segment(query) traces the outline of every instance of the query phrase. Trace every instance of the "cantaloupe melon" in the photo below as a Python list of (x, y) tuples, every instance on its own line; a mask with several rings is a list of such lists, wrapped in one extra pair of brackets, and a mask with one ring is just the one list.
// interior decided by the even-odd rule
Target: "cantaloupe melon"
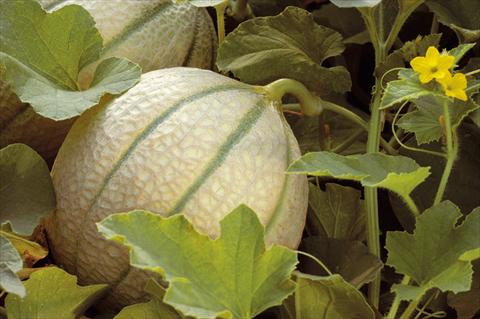
[(52, 172), (58, 207), (48, 228), (50, 247), (56, 262), (77, 275), (81, 284), (110, 283), (113, 289), (105, 302), (110, 305), (119, 306), (134, 302), (140, 298), (148, 273), (129, 267), (127, 250), (122, 245), (103, 239), (98, 233), (94, 224), (112, 213), (140, 209), (150, 210), (164, 216), (183, 212), (199, 231), (215, 237), (219, 232), (219, 221), (228, 213), (242, 203), (253, 208), (266, 228), (266, 241), (295, 248), (300, 241), (305, 220), (308, 197), (306, 176), (284, 174), (290, 162), (300, 156), (299, 146), (278, 105), (256, 88), (210, 71), (191, 68), (173, 68), (150, 72), (143, 75), (140, 83), (120, 97), (106, 105), (99, 105), (89, 110), (77, 120), (61, 148)]
[[(113, 56), (125, 57), (139, 64), (145, 72), (157, 69), (175, 66), (189, 66), (201, 68), (209, 68), (213, 66), (216, 48), (216, 36), (213, 24), (205, 9), (193, 7), (187, 3), (175, 4), (167, 0), (39, 0), (43, 7), (49, 11), (53, 11), (70, 4), (77, 4), (82, 6), (91, 13), (104, 40), (105, 51), (101, 54), (103, 59)], [(71, 126), (72, 120), (57, 122), (38, 116), (34, 111), (18, 101), (11, 91), (6, 89), (6, 85), (0, 82), (0, 148), (12, 143), (19, 142), (28, 144), (35, 149), (45, 158), (50, 159), (54, 157), (68, 130)], [(87, 87), (93, 75), (96, 63), (87, 67), (80, 75), (80, 87)]]

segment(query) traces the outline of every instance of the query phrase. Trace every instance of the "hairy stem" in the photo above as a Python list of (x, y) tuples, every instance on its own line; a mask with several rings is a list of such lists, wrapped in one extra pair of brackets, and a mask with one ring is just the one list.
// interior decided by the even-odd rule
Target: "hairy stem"
[[(396, 295), (392, 304), (386, 317), (384, 318), (389, 319), (395, 319), (400, 305), (401, 304), (401, 300), (398, 295)], [(408, 276), (404, 276), (401, 282), (402, 285), (408, 285), (410, 281), (410, 277)]]
[(445, 131), (444, 132), (446, 138), (447, 156), (447, 160), (440, 182), (434, 201), (433, 205), (437, 205), (442, 201), (445, 190), (455, 161), (457, 156), (458, 150), (458, 140), (456, 134), (452, 129), (449, 108), (449, 102), (445, 101), (443, 104), (443, 113), (445, 125), (444, 126)]
[(225, 9), (226, 9), (228, 5), (228, 1), (225, 1), (215, 6), (217, 24), (218, 40), (219, 46), (223, 41), (225, 37), (225, 23), (224, 19)]

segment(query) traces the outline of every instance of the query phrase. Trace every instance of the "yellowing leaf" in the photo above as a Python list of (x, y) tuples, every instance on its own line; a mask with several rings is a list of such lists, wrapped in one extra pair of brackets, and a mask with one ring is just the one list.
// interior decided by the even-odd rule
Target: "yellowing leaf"
[(165, 319), (181, 319), (181, 317), (172, 310), (167, 311), (164, 305), (163, 308), (157, 300), (152, 300), (145, 303), (141, 303), (128, 306), (122, 309), (113, 319), (152, 319), (156, 318)]
[(112, 58), (102, 61), (96, 70), (93, 81), (88, 89), (82, 91), (78, 82), (78, 75), (82, 68), (98, 59), (102, 48), (102, 39), (91, 16), (83, 7), (76, 5), (66, 6), (52, 13), (45, 12), (35, 0), (17, 0), (15, 1), (0, 1), (0, 62), (0, 78), (11, 86), (22, 102), (30, 103), (34, 110), (43, 116), (56, 120), (62, 120), (76, 116), (97, 103), (105, 93), (120, 94), (138, 82), (141, 71), (137, 65), (125, 59)]
[(10, 221), (15, 232), (24, 235), (30, 235), (39, 222), (40, 218), (53, 211), (56, 205), (55, 196), (49, 170), (45, 162), (38, 153), (26, 145), (22, 144), (12, 144), (0, 150), (0, 218), (1, 222)]
[(1, 231), (0, 229), (0, 235), (8, 239), (13, 245), (21, 256), (24, 263), (26, 267), (30, 267), (34, 264), (39, 260), (45, 258), (49, 252), (47, 250), (37, 243), (26, 239), (9, 232)]
[(329, 176), (340, 179), (357, 180), (364, 186), (386, 188), (404, 197), (408, 197), (412, 190), (426, 179), (429, 175), (429, 167), (421, 167), (413, 160), (407, 157), (401, 156), (391, 156), (379, 153), (359, 155), (342, 156), (334, 153), (326, 152), (315, 152), (306, 154), (296, 161), (291, 164), (287, 171), (289, 174), (307, 174), (317, 176)]
[(290, 276), (297, 262), (296, 254), (287, 248), (276, 245), (265, 251), (264, 230), (255, 213), (248, 207), (241, 205), (222, 220), (220, 237), (216, 241), (196, 232), (182, 214), (164, 218), (152, 213), (141, 211), (111, 215), (98, 224), (99, 231), (107, 238), (122, 242), (129, 247), (131, 264), (136, 267), (153, 270), (165, 275), (170, 284), (163, 300), (188, 316), (204, 318), (251, 318), (268, 308), (280, 304), (294, 289), (294, 283), (290, 280)]
[(244, 22), (227, 36), (219, 49), (217, 63), (220, 70), (233, 72), (235, 76), (248, 83), (255, 84), (267, 84), (281, 78), (290, 78), (300, 81), (312, 90), (325, 94), (336, 92), (343, 93), (350, 90), (351, 84), (349, 72), (342, 66), (328, 68), (321, 65), (327, 58), (341, 54), (344, 49), (341, 35), (336, 31), (316, 24), (312, 16), (308, 11), (294, 7), (288, 7), (282, 13), (276, 16), (255, 18)]
[(415, 230), (413, 234), (405, 232), (387, 232), (386, 247), (389, 253), (387, 263), (395, 268), (397, 272), (410, 276), (418, 286), (417, 288), (401, 287), (394, 288), (403, 299), (417, 298), (431, 288), (437, 288), (443, 291), (451, 291), (456, 293), (470, 290), (473, 272), (471, 262), (458, 260), (464, 253), (480, 247), (480, 238), (477, 233), (480, 228), (480, 209), (476, 209), (466, 216), (462, 223), (458, 223), (458, 219), (463, 217), (457, 206), (449, 201), (445, 201), (427, 210), (417, 218)]
[(48, 267), (31, 274), (30, 279), (24, 282), (27, 293), (23, 299), (14, 295), (8, 295), (5, 301), (5, 305), (7, 313), (9, 319), (53, 318), (78, 318), (95, 300), (99, 298), (106, 289), (107, 285), (101, 284), (82, 287), (77, 286), (75, 277), (56, 267)]

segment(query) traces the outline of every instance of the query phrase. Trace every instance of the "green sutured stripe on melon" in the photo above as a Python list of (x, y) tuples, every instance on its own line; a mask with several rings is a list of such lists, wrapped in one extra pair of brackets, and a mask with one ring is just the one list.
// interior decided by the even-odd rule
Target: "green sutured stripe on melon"
[(261, 116), (266, 108), (266, 106), (263, 100), (259, 100), (259, 102), (249, 111), (244, 115), (239, 124), (232, 133), (228, 136), (226, 140), (220, 147), (216, 154), (207, 165), (203, 171), (181, 197), (172, 210), (168, 214), (169, 216), (181, 212), (190, 199), (201, 186), (209, 176), (211, 176), (216, 170), (224, 162), (232, 148), (241, 141), (244, 136), (249, 133), (251, 129)]
[[(115, 174), (126, 160), (131, 156), (137, 146), (149, 136), (155, 129), (176, 112), (180, 110), (185, 106), (199, 99), (218, 92), (231, 90), (234, 91), (252, 91), (252, 87), (246, 85), (236, 84), (231, 84), (227, 85), (217, 86), (184, 98), (180, 100), (165, 111), (157, 116), (153, 120), (134, 140), (122, 155), (102, 181), (101, 185), (97, 193), (93, 198), (92, 202), (83, 216), (82, 225), (80, 229), (84, 229), (85, 223), (89, 216), (92, 209)], [(74, 260), (75, 273), (77, 270), (78, 252), (80, 251), (79, 246), (80, 242), (77, 238), (83, 233), (80, 231), (77, 237)]]
[(131, 35), (139, 30), (142, 26), (155, 18), (164, 9), (172, 4), (168, 1), (161, 3), (150, 9), (144, 11), (139, 15), (137, 19), (134, 20), (121, 31), (117, 36), (112, 39), (107, 43), (104, 43), (104, 48), (102, 54), (113, 48), (122, 42)]
[[(142, 26), (152, 20), (166, 8), (173, 4), (169, 1), (165, 1), (158, 4), (153, 8), (144, 10), (141, 14), (121, 31), (116, 37), (112, 38), (109, 42), (105, 43), (101, 55), (103, 55), (108, 51), (122, 43), (128, 37), (139, 30)], [(51, 10), (69, 0), (59, 0), (52, 3), (45, 7), (46, 10)]]
[[(287, 174), (285, 177), (281, 192), (280, 193), (279, 199), (273, 213), (271, 217), (265, 226), (265, 234), (268, 234), (273, 228), (278, 218), (279, 218), (279, 214), (283, 211), (283, 207), (285, 203), (288, 199), (288, 188), (290, 179), (293, 178), (294, 175)], [(287, 142), (287, 164), (289, 164), (293, 161), (292, 154), (292, 147), (289, 137), (288, 139), (288, 134), (285, 130), (287, 130), (288, 124), (285, 122), (284, 129), (285, 137)]]

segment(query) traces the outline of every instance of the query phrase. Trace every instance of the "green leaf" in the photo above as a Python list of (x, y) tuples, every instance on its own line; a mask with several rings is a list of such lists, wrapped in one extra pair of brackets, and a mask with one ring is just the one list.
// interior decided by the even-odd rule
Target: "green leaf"
[(312, 15), (308, 11), (294, 7), (289, 7), (278, 16), (255, 18), (244, 22), (227, 36), (219, 49), (217, 61), (218, 68), (222, 71), (230, 71), (242, 81), (253, 84), (266, 84), (281, 78), (290, 78), (300, 81), (310, 89), (327, 95), (333, 92), (343, 93), (350, 90), (351, 82), (349, 73), (342, 65), (328, 68), (321, 65), (327, 58), (341, 54), (344, 49), (341, 36), (338, 32), (316, 24)]
[(375, 6), (381, 2), (381, 0), (331, 0), (332, 3), (341, 8), (356, 7), (371, 7)]
[(446, 99), (447, 98), (442, 92), (438, 91), (438, 87), (435, 83), (423, 84), (419, 81), (418, 75), (412, 69), (403, 69), (398, 72), (399, 80), (391, 81), (387, 84), (381, 101), (381, 105), (380, 109), (385, 109), (395, 105), (396, 104), (417, 99), (423, 96), (435, 96)]
[[(397, 124), (401, 128), (408, 132), (414, 133), (418, 144), (422, 144), (429, 143), (433, 141), (438, 141), (443, 134), (439, 119), (443, 114), (443, 107), (444, 99), (433, 96), (425, 96), (416, 100), (414, 103), (418, 110), (410, 112), (401, 117)], [(452, 125), (455, 130), (467, 115), (480, 107), (470, 100), (466, 101), (466, 102), (456, 99), (449, 105)]]
[(35, 111), (43, 116), (56, 120), (62, 120), (76, 116), (97, 103), (105, 93), (120, 94), (138, 82), (141, 71), (137, 65), (125, 59), (111, 58), (104, 61), (97, 67), (93, 81), (87, 90), (79, 91), (78, 75), (81, 69), (99, 58), (102, 47), (102, 39), (89, 12), (77, 5), (66, 6), (52, 13), (45, 12), (35, 0), (19, 0), (17, 1), (0, 1), (0, 8), (0, 79), (8, 83), (23, 102), (30, 103)]
[(461, 42), (474, 42), (480, 39), (480, 21), (478, 18), (478, 12), (480, 12), (480, 2), (477, 0), (427, 0), (426, 3), (430, 10), (436, 14), (439, 21), (453, 29), (456, 33)]
[(314, 18), (317, 23), (335, 30), (341, 33), (344, 39), (344, 43), (350, 43), (363, 44), (369, 42), (370, 40), (368, 33), (365, 28), (365, 25), (362, 18), (357, 9), (353, 8), (340, 8), (331, 3), (321, 5), (319, 9), (312, 12)]
[(448, 55), (454, 56), (455, 58), (454, 63), (457, 64), (467, 52), (471, 50), (475, 45), (475, 43), (467, 43), (465, 44), (461, 44), (458, 46), (448, 51)]
[(113, 318), (116, 319), (151, 319), (155, 318), (168, 319), (180, 319), (181, 317), (173, 311), (171, 312), (166, 312), (160, 304), (160, 302), (155, 299), (145, 303), (141, 303), (128, 306), (122, 309), (120, 313)]
[(478, 126), (476, 127), (480, 127), (480, 110), (478, 109), (474, 111), (475, 112), (470, 113), (470, 117), (473, 122)]
[(0, 259), (0, 288), (6, 291), (6, 292), (15, 294), (21, 297), (25, 297), (25, 289), (22, 283), (16, 274), (16, 272), (20, 271), (23, 267), (23, 263), (21, 257), (15, 248), (12, 244), (7, 238), (0, 234), (0, 252), (1, 250)]
[[(449, 178), (443, 199), (447, 199), (457, 204), (464, 213), (470, 212), (480, 204), (477, 192), (480, 187), (480, 150), (478, 146), (478, 141), (480, 141), (480, 129), (473, 124), (464, 121), (458, 128), (457, 133), (461, 147), (460, 146), (458, 157), (461, 160), (456, 161)], [(402, 148), (399, 154), (413, 158), (420, 166), (431, 166), (431, 174), (424, 183), (423, 183), (412, 192), (411, 196), (420, 211), (424, 210), (431, 207), (435, 197), (445, 166), (445, 162), (434, 155), (412, 151)], [(404, 229), (413, 232), (415, 221), (410, 211), (398, 197), (392, 194), (390, 200), (393, 209), (397, 217), (401, 222)], [(442, 152), (444, 147), (440, 142), (433, 142), (422, 147), (432, 151)], [(405, 142), (409, 146), (414, 147), (418, 147), (413, 138)]]
[[(416, 290), (420, 295), (432, 288), (437, 288), (443, 291), (451, 291), (456, 293), (470, 290), (473, 272), (471, 262), (465, 261), (459, 261), (460, 256), (467, 251), (480, 247), (480, 238), (477, 233), (480, 228), (480, 209), (474, 211), (465, 217), (464, 221), (459, 224), (459, 219), (462, 215), (458, 207), (449, 201), (445, 201), (427, 210), (417, 218), (415, 230), (413, 234), (406, 232), (387, 232), (386, 248), (389, 252), (387, 264), (393, 266), (399, 273), (410, 276), (422, 290)], [(402, 287), (402, 292), (409, 291), (400, 296), (404, 299), (410, 299), (412, 291)]]
[[(433, 46), (437, 47), (439, 44), (441, 38), (441, 34), (432, 34), (425, 36), (419, 36), (414, 40), (405, 42), (403, 46), (389, 54), (385, 60), (386, 61), (381, 62), (375, 70), (375, 74), (377, 77), (381, 77), (388, 71), (394, 68), (404, 68), (406, 63), (411, 61), (414, 57), (425, 55), (428, 47)], [(396, 72), (392, 71), (383, 78), (384, 81), (391, 81), (396, 79)]]
[(276, 1), (268, 0), (249, 0), (248, 3), (256, 17), (263, 16), (271, 16), (276, 15), (282, 12), (286, 7), (290, 6), (294, 6), (301, 7), (302, 3), (298, 0), (274, 0)]
[(250, 318), (271, 307), (280, 304), (294, 289), (294, 284), (289, 278), (297, 262), (296, 253), (284, 247), (274, 246), (265, 252), (264, 230), (255, 213), (248, 207), (241, 205), (221, 221), (221, 236), (216, 241), (196, 232), (182, 214), (166, 218), (149, 212), (141, 211), (111, 215), (96, 225), (100, 232), (107, 238), (121, 242), (130, 248), (130, 261), (133, 266), (154, 271), (164, 275), (166, 280), (170, 282), (164, 301), (189, 316), (205, 318)]
[(469, 319), (474, 318), (475, 314), (480, 310), (480, 303), (476, 302), (480, 299), (480, 260), (475, 261), (477, 262), (473, 262), (474, 273), (472, 283), (472, 289), (466, 292), (458, 293), (459, 294), (448, 293), (447, 299), (448, 305), (456, 310), (458, 319)]
[[(317, 236), (304, 238), (301, 245), (301, 250), (311, 254), (321, 260), (326, 265), (328, 269), (334, 273), (339, 274), (347, 281), (354, 286), (358, 288), (364, 284), (374, 280), (376, 276), (383, 267), (383, 264), (378, 257), (370, 253), (365, 245), (359, 241), (352, 241), (343, 239), (325, 238)], [(328, 274), (313, 260), (305, 257), (301, 261), (302, 271), (311, 274), (324, 276)]]
[[(359, 128), (357, 124), (350, 121), (346, 121), (343, 116), (329, 111), (325, 111), (319, 116), (312, 116), (296, 117), (295, 122), (289, 121), (296, 138), (297, 138), (302, 154), (314, 151), (320, 151), (330, 149), (334, 149), (340, 146), (347, 140), (353, 136), (356, 136), (355, 141), (348, 147), (336, 153), (347, 155), (363, 153), (366, 146), (366, 140), (367, 134), (363, 128)], [(325, 126), (328, 126), (329, 130), (328, 136), (325, 135)]]
[(365, 207), (359, 190), (349, 187), (347, 187), (332, 183), (327, 183), (325, 192), (313, 184), (309, 184), (309, 205), (313, 213), (309, 215), (310, 222), (315, 226), (314, 233), (322, 234), (324, 237), (340, 239), (357, 240), (361, 241), (365, 239), (366, 215)]
[(335, 178), (359, 181), (363, 186), (387, 188), (403, 197), (408, 197), (412, 190), (426, 179), (429, 174), (429, 167), (421, 167), (412, 159), (402, 156), (391, 156), (379, 153), (357, 155), (343, 156), (328, 152), (318, 152), (306, 154), (291, 164), (287, 171), (292, 174), (307, 174), (317, 176), (330, 176)]
[(297, 286), (295, 293), (296, 319), (374, 319), (375, 315), (373, 311), (366, 301), (361, 292), (348, 283), (339, 275), (334, 275), (326, 277), (321, 277), (297, 273)]
[(4, 221), (8, 220), (12, 222), (14, 231), (19, 234), (30, 235), (32, 231), (37, 225), (41, 218), (55, 209), (56, 203), (54, 191), (49, 170), (44, 160), (31, 148), (23, 144), (12, 144), (0, 150), (0, 220)]
[(400, 28), (393, 29), (393, 26), (403, 26), (406, 20), (415, 9), (425, 1), (423, 0), (382, 0), (378, 5), (371, 7), (362, 7), (357, 9), (361, 12), (367, 28), (371, 36), (373, 45), (377, 49), (381, 49), (380, 46), (388, 52), (398, 35)]
[(8, 319), (52, 318), (58, 318), (60, 313), (62, 318), (77, 318), (97, 299), (106, 291), (107, 285), (101, 284), (82, 287), (76, 285), (76, 277), (69, 274), (57, 267), (48, 267), (31, 273), (29, 280), (25, 281), (25, 286), (27, 293), (23, 299), (14, 295), (8, 295), (5, 301)]

